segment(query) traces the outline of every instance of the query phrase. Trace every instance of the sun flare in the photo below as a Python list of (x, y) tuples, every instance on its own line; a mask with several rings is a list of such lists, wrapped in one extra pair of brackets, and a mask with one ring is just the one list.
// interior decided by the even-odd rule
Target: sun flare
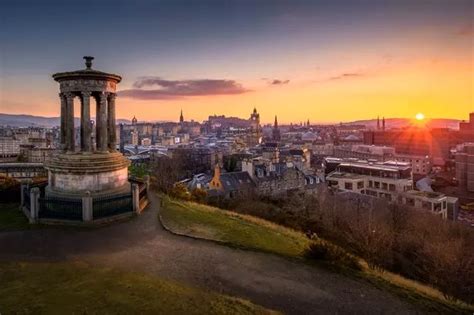
[(415, 120), (421, 121), (425, 119), (425, 115), (424, 114), (420, 112), (421, 113), (417, 113), (415, 117), (417, 119)]

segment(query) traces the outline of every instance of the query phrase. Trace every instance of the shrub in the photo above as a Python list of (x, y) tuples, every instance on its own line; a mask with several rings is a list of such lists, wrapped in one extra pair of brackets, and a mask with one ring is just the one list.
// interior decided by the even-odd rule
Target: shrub
[(205, 201), (207, 197), (207, 192), (203, 189), (199, 188), (195, 188), (191, 193), (191, 198), (193, 201), (201, 203)]
[(305, 256), (310, 259), (324, 261), (337, 266), (351, 269), (356, 270), (363, 270), (357, 258), (347, 252), (341, 248), (332, 244), (322, 241), (311, 243), (305, 253)]
[(189, 200), (191, 199), (191, 195), (188, 190), (185, 184), (182, 183), (178, 183), (174, 185), (170, 193), (170, 195), (176, 198), (185, 200)]

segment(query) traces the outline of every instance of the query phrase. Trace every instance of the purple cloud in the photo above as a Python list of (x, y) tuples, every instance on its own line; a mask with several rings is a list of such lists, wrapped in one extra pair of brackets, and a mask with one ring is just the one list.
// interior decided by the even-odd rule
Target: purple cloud
[(364, 76), (364, 74), (360, 72), (356, 72), (352, 73), (345, 73), (329, 78), (329, 80), (338, 80), (348, 78), (360, 77)]
[(272, 80), (270, 84), (273, 85), (282, 85), (287, 84), (291, 81), (287, 79), (288, 80), (283, 80), (275, 79), (273, 80)]
[[(223, 95), (242, 94), (250, 91), (242, 86), (241, 84), (233, 80), (207, 79), (183, 80), (167, 80), (157, 77), (143, 77), (134, 82), (132, 89), (124, 90), (119, 92), (120, 96), (146, 100), (161, 99), (172, 99), (184, 97), (213, 95)], [(148, 87), (151, 89), (142, 89)]]

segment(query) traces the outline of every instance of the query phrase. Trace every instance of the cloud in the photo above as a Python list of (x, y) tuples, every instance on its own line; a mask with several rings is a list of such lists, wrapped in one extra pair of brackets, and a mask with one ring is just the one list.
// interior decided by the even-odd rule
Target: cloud
[(283, 80), (275, 79), (273, 80), (272, 80), (270, 84), (273, 85), (282, 85), (287, 84), (291, 81), (287, 79), (288, 80)]
[(133, 85), (132, 89), (123, 90), (119, 92), (120, 96), (144, 100), (163, 99), (173, 99), (185, 97), (215, 95), (223, 95), (242, 94), (250, 91), (234, 80), (208, 79), (180, 80), (168, 80), (157, 77), (140, 77)]
[(337, 80), (351, 78), (361, 77), (364, 76), (364, 73), (360, 72), (354, 72), (352, 73), (345, 73), (335, 76), (329, 78), (329, 80)]
[(262, 78), (262, 80), (267, 82), (270, 85), (285, 85), (290, 83), (290, 80), (288, 79), (284, 80), (278, 79), (272, 79), (268, 78), (264, 77), (266, 78)]

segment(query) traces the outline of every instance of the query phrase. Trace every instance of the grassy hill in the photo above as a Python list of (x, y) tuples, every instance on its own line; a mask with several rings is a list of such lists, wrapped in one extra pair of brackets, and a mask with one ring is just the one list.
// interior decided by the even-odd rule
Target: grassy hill
[(228, 245), (236, 247), (263, 251), (278, 254), (295, 258), (303, 258), (304, 252), (310, 244), (310, 240), (301, 233), (251, 216), (239, 214), (196, 203), (165, 199), (164, 205), (161, 209), (160, 214), (162, 222), (167, 228), (175, 233), (210, 240), (222, 242)]
[[(389, 291), (415, 303), (423, 305), (430, 312), (450, 314), (461, 313), (470, 313), (474, 312), (474, 306), (457, 301), (447, 300), (440, 291), (432, 287), (387, 271), (370, 269), (365, 261), (346, 252), (341, 254), (342, 249), (324, 240), (318, 239), (311, 242), (303, 233), (286, 228), (258, 218), (196, 203), (163, 197), (159, 216), (163, 225), (172, 233), (219, 242), (229, 246), (272, 253), (288, 257), (300, 259), (305, 262), (311, 262), (305, 254), (310, 244), (323, 244), (333, 252), (319, 260), (327, 266), (328, 263), (351, 276), (355, 276), (370, 282), (376, 286)], [(356, 260), (356, 264), (361, 268), (352, 268), (352, 260)], [(351, 261), (347, 263), (348, 257)]]
[(5, 315), (10, 314), (271, 314), (276, 312), (268, 310), (244, 300), (226, 296), (212, 292), (188, 287), (169, 281), (140, 274), (120, 272), (115, 270), (92, 268), (87, 265), (79, 263), (0, 263), (0, 312)]

